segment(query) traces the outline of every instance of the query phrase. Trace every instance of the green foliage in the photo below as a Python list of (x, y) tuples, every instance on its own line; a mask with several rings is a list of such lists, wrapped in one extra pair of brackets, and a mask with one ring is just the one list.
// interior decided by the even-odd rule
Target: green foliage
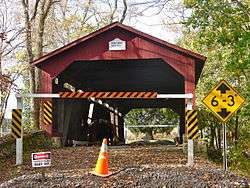
[(196, 90), (199, 113), (199, 121), (202, 128), (206, 130), (208, 141), (208, 155), (210, 159), (221, 161), (220, 157), (221, 139), (221, 123), (215, 118), (211, 114), (200, 102), (213, 86), (221, 79), (225, 79), (239, 91), (241, 95), (245, 97), (247, 102), (227, 123), (227, 133), (230, 150), (230, 163), (232, 168), (240, 168), (244, 170), (249, 169), (249, 159), (244, 158), (244, 151), (249, 151), (249, 144), (243, 144), (249, 142), (250, 116), (250, 79), (250, 29), (250, 4), (249, 0), (236, 1), (222, 0), (224, 1), (206, 0), (184, 0), (184, 5), (191, 11), (191, 15), (186, 21), (186, 30), (183, 37), (178, 44), (189, 49), (200, 53), (208, 57)]
[[(130, 111), (127, 115), (125, 119), (125, 124), (129, 126), (130, 125), (167, 125), (172, 124), (177, 126), (179, 118), (178, 115), (171, 110), (166, 108), (161, 108), (163, 109), (137, 109)], [(132, 128), (131, 131), (136, 132), (144, 132), (142, 133), (149, 132), (153, 132), (151, 131), (158, 132), (169, 132), (173, 129), (171, 128)]]
[(50, 138), (42, 131), (27, 135), (24, 139), (23, 148), (25, 153), (26, 152), (36, 152), (38, 151), (50, 149), (52, 146), (52, 142)]
[(216, 163), (222, 163), (223, 158), (222, 157), (222, 151), (218, 149), (211, 148), (207, 148), (207, 155), (208, 159)]
[[(23, 141), (23, 146), (24, 156), (28, 161), (30, 158), (30, 154), (33, 152), (37, 152), (50, 149), (52, 148), (52, 143), (50, 139), (44, 132), (40, 131), (41, 132), (32, 133), (25, 135)], [(12, 137), (8, 139), (5, 142), (0, 144), (0, 164), (4, 164), (4, 161), (7, 159), (16, 157), (15, 156), (15, 139), (13, 139)]]
[(234, 169), (238, 170), (238, 169), (242, 170), (247, 173), (250, 174), (250, 131), (249, 127), (245, 127), (241, 129), (241, 135), (242, 135), (235, 146), (230, 150), (229, 157), (229, 162), (231, 163), (231, 167)]
[[(237, 1), (233, 2), (229, 1), (220, 1), (204, 0), (200, 1), (196, 0), (187, 0), (183, 3), (192, 10), (191, 16), (186, 23), (186, 27), (188, 28), (179, 44), (185, 47), (203, 54), (208, 57), (197, 88), (198, 104), (198, 108), (203, 108), (201, 101), (207, 92), (213, 87), (215, 83), (222, 79), (227, 79), (249, 102), (250, 83), (248, 79), (250, 71), (249, 69), (250, 65), (249, 47), (250, 43), (249, 15), (249, 1)], [(249, 119), (249, 111), (250, 107), (247, 102), (238, 115), (245, 125)]]
[(206, 0), (198, 1), (193, 0), (191, 1), (184, 1), (185, 5), (192, 10), (192, 15), (187, 21), (186, 26), (191, 30), (196, 31), (197, 39), (198, 43), (201, 44), (209, 49), (220, 49), (216, 51), (216, 55), (219, 61), (223, 61), (228, 71), (232, 71), (232, 76), (240, 76), (242, 75), (246, 77), (249, 73), (250, 63), (250, 52), (249, 48), (250, 44), (250, 6), (248, 0), (238, 1), (231, 1), (227, 0), (223, 1)]

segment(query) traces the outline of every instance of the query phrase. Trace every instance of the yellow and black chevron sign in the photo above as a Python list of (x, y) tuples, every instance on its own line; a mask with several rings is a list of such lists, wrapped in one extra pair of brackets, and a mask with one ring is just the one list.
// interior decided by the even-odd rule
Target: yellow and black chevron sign
[(199, 135), (198, 125), (197, 112), (196, 110), (186, 110), (186, 121), (187, 133), (188, 139), (196, 139)]
[(146, 99), (155, 98), (157, 97), (157, 92), (59, 92), (60, 97), (63, 98), (91, 98), (89, 97), (98, 98), (142, 98)]
[(45, 101), (43, 104), (43, 113), (44, 111), (43, 116), (43, 120), (45, 125), (51, 125), (53, 120), (53, 114), (52, 116), (53, 109), (52, 102), (50, 101)]
[(12, 112), (12, 119), (11, 134), (15, 139), (23, 137), (22, 136), (22, 110), (20, 109), (13, 109)]

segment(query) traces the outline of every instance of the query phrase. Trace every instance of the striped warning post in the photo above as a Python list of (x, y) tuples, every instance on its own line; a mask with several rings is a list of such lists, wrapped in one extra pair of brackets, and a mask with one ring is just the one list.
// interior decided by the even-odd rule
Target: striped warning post
[(97, 98), (141, 98), (145, 99), (156, 98), (157, 96), (157, 92), (59, 92), (60, 98)]
[(13, 109), (12, 112), (12, 119), (11, 134), (13, 138), (18, 139), (16, 138), (21, 138), (22, 136), (22, 110), (20, 109)]
[(195, 110), (186, 110), (186, 119), (187, 135), (188, 139), (194, 139), (198, 138), (199, 134), (198, 126), (197, 111)]
[(43, 120), (45, 125), (51, 125), (53, 120), (53, 116), (52, 113), (53, 109), (52, 102), (50, 101), (45, 101), (43, 104), (43, 112), (44, 112), (43, 116)]

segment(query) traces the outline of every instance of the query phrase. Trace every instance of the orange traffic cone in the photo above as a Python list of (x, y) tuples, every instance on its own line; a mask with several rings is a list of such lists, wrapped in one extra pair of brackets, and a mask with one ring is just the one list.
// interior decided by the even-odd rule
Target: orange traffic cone
[(102, 144), (99, 155), (96, 165), (95, 170), (92, 172), (91, 173), (95, 175), (103, 177), (107, 177), (111, 175), (112, 174), (108, 169), (108, 160), (107, 143), (107, 139), (104, 138)]

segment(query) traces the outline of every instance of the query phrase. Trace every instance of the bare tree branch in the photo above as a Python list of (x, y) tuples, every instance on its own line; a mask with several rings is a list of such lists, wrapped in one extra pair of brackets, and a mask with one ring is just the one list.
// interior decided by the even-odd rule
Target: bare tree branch
[(122, 16), (120, 22), (121, 23), (123, 23), (124, 19), (125, 20), (127, 13), (127, 4), (126, 0), (123, 0), (123, 4), (124, 6)]
[(33, 16), (32, 14), (30, 21), (33, 21), (35, 18), (37, 14), (38, 7), (40, 0), (36, 0), (33, 12)]
[[(117, 10), (117, 8), (118, 0), (114, 0), (114, 8), (110, 15), (110, 23), (112, 23), (114, 19), (114, 15)], [(110, 5), (111, 10), (112, 10), (112, 6)]]
[(84, 22), (82, 23), (86, 23), (87, 19), (88, 21), (87, 16), (89, 12), (92, 1), (93, 0), (88, 0), (88, 3), (84, 13), (82, 21)]

